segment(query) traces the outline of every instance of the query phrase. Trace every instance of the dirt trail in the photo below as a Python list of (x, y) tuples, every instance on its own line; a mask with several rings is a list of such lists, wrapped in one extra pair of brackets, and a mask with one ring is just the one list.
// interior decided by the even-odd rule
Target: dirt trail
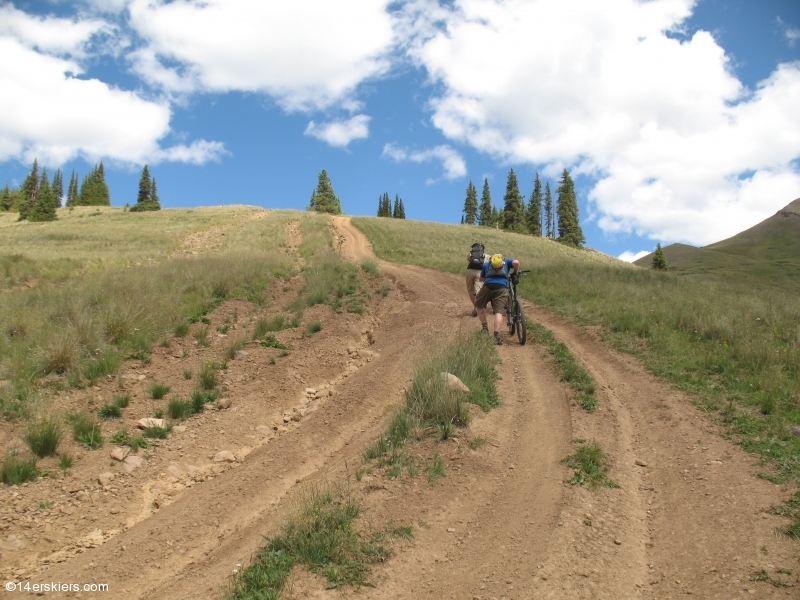
[[(788, 497), (790, 491), (757, 478), (755, 460), (721, 437), (707, 419), (685, 397), (649, 376), (635, 360), (614, 352), (588, 332), (528, 304), (529, 318), (546, 324), (598, 381), (600, 409), (589, 415), (572, 403), (540, 347), (510, 341), (500, 348), (502, 406), (486, 414), (474, 409), (471, 430), (488, 443), (473, 451), (457, 440), (441, 445), (448, 475), (431, 486), (423, 477), (390, 480), (371, 476), (353, 484), (373, 522), (415, 523), (415, 542), (397, 545), (395, 555), (374, 571), (375, 587), (347, 593), (366, 598), (609, 598), (673, 598), (691, 594), (699, 598), (797, 597), (797, 590), (750, 580), (758, 570), (796, 584), (798, 547), (775, 530), (787, 522), (764, 511)], [(25, 579), (109, 583), (108, 598), (217, 598), (235, 564), (247, 561), (265, 536), (277, 532), (291, 500), (307, 480), (343, 480), (360, 462), (361, 451), (381, 433), (392, 407), (400, 402), (419, 352), (456, 331), (477, 329), (459, 276), (378, 261), (392, 288), (386, 299), (375, 299), (369, 316), (332, 313), (324, 306), (306, 313), (323, 324), (313, 337), (280, 338), (294, 347), (289, 356), (275, 358), (275, 350), (249, 344), (224, 375), (234, 407), (193, 417), (140, 468), (129, 475), (118, 473), (119, 488), (95, 490), (91, 502), (71, 502), (74, 510), (95, 512), (102, 521), (74, 521), (76, 534), (96, 526), (104, 529), (96, 543), (24, 572)], [(560, 460), (573, 450), (573, 438), (596, 439), (613, 459), (611, 477), (621, 488), (592, 491), (565, 483), (571, 474)], [(332, 219), (341, 254), (354, 262), (373, 256), (368, 241), (344, 216)], [(298, 571), (286, 598), (340, 598), (342, 592), (327, 590), (316, 577)], [(179, 347), (155, 352), (147, 377), (180, 379)], [(213, 326), (237, 311), (241, 323), (248, 307), (226, 304), (214, 314)], [(216, 451), (234, 451), (236, 463), (214, 463)], [(109, 469), (107, 457), (95, 468)], [(119, 527), (133, 513), (137, 519)]]

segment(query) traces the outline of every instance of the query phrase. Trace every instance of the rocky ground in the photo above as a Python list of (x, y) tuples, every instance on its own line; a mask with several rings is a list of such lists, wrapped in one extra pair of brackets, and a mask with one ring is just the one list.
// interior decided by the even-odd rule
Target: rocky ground
[[(311, 481), (349, 482), (365, 506), (367, 522), (414, 524), (414, 542), (396, 542), (393, 556), (373, 571), (374, 587), (344, 592), (366, 598), (675, 598), (690, 595), (703, 598), (798, 597), (798, 544), (777, 532), (787, 521), (768, 512), (794, 491), (757, 477), (766, 467), (722, 437), (716, 426), (685, 397), (649, 375), (633, 358), (612, 351), (594, 333), (527, 304), (528, 317), (545, 325), (568, 347), (598, 383), (599, 410), (589, 415), (572, 402), (541, 347), (510, 340), (500, 348), (502, 406), (487, 413), (473, 409), (470, 430), (437, 448), (447, 464), (447, 476), (430, 485), (424, 476), (389, 480), (377, 474), (354, 479), (362, 450), (382, 432), (393, 408), (401, 402), (414, 365), (426, 351), (454, 332), (477, 329), (460, 277), (380, 262), (383, 280), (364, 279), (373, 290), (388, 282), (391, 289), (386, 298), (374, 293), (369, 315), (335, 314), (322, 305), (306, 311), (305, 321), (318, 321), (323, 329), (312, 335), (299, 328), (277, 333), (289, 354), (250, 341), (222, 373), (225, 400), (175, 427), (169, 437), (134, 455), (112, 457), (109, 443), (94, 451), (71, 447), (77, 463), (63, 476), (56, 462), (39, 464), (52, 475), (18, 487), (0, 487), (0, 573), (6, 580), (26, 582), (107, 583), (112, 598), (219, 598), (236, 564), (246, 564), (265, 536), (278, 532), (293, 501)], [(121, 376), (86, 390), (60, 392), (52, 402), (61, 409), (96, 410), (116, 394), (127, 393), (131, 399), (119, 422), (104, 422), (104, 435), (125, 427), (130, 431), (167, 402), (150, 400), (149, 387), (154, 381), (172, 387), (167, 397), (189, 397), (203, 362), (220, 359), (231, 340), (247, 338), (263, 309), (232, 300), (210, 315), (211, 344), (206, 349), (191, 336), (169, 339), (169, 346), (156, 348), (149, 364), (130, 362)], [(621, 487), (592, 490), (566, 483), (572, 473), (560, 460), (574, 450), (574, 439), (595, 440), (612, 456), (611, 478)], [(353, 261), (372, 256), (368, 241), (343, 218), (333, 220), (339, 251)], [(297, 598), (340, 597), (315, 576), (297, 570), (285, 596)], [(273, 308), (287, 304), (303, 281), (275, 284)], [(4, 424), (0, 443), (15, 444), (17, 431)], [(488, 442), (473, 451), (464, 441), (476, 436)], [(192, 239), (189, 252), (205, 251), (203, 239)], [(290, 251), (298, 244), (299, 229), (289, 229)], [(423, 444), (414, 449), (423, 460), (433, 449)]]

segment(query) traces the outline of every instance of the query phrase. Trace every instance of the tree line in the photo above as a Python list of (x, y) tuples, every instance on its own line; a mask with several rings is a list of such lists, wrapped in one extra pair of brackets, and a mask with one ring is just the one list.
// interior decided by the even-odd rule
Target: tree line
[[(0, 192), (0, 212), (19, 212), (19, 220), (38, 221), (52, 221), (57, 219), (56, 209), (63, 207), (90, 206), (111, 206), (109, 189), (105, 179), (105, 173), (102, 161), (95, 165), (79, 184), (78, 174), (73, 170), (68, 184), (65, 203), (63, 177), (59, 168), (50, 180), (46, 168), (39, 169), (38, 160), (34, 159), (31, 170), (19, 188), (13, 190), (7, 183)], [(142, 170), (137, 201), (130, 211), (160, 210), (160, 205), (155, 178), (151, 178), (147, 164)]]
[(461, 220), (462, 224), (492, 227), (523, 234), (548, 237), (578, 247), (585, 243), (585, 237), (579, 223), (578, 205), (573, 180), (565, 168), (556, 191), (555, 204), (548, 181), (543, 192), (538, 172), (534, 178), (532, 191), (529, 202), (525, 203), (525, 197), (520, 193), (515, 171), (511, 169), (508, 175), (503, 209), (499, 210), (492, 202), (488, 179), (484, 179), (482, 195), (479, 202), (476, 188), (471, 180), (468, 186)]

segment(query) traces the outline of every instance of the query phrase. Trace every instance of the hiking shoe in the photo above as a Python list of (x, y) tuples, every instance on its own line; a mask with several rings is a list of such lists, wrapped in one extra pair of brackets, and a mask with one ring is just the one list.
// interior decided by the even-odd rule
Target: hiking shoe
[(473, 308), (472, 315), (472, 317), (477, 317), (478, 315), (477, 308)]
[(482, 325), (482, 330), (481, 328), (482, 333), (486, 333), (487, 334), (489, 333), (488, 329), (488, 325), (485, 323), (483, 324)]
[(494, 340), (496, 345), (502, 345), (503, 343), (499, 333), (495, 331), (494, 336)]

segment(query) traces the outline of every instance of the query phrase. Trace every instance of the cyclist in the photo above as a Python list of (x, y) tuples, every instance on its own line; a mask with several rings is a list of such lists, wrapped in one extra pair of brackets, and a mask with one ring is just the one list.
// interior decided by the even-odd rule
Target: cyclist
[(467, 255), (468, 264), (466, 274), (466, 283), (467, 289), (473, 308), (472, 316), (477, 318), (477, 310), (475, 307), (476, 297), (481, 285), (479, 281), (479, 277), (484, 264), (486, 261), (484, 244), (480, 242), (475, 242), (471, 247), (470, 251)]
[(500, 254), (494, 254), (482, 268), (480, 279), (483, 283), (483, 286), (477, 295), (475, 304), (482, 326), (482, 330), (488, 332), (488, 328), (485, 307), (490, 302), (494, 311), (494, 342), (499, 345), (503, 343), (499, 333), (502, 326), (503, 315), (507, 312), (509, 296), (508, 289), (508, 282), (509, 276), (516, 284), (518, 281), (519, 261), (515, 259), (506, 259)]

